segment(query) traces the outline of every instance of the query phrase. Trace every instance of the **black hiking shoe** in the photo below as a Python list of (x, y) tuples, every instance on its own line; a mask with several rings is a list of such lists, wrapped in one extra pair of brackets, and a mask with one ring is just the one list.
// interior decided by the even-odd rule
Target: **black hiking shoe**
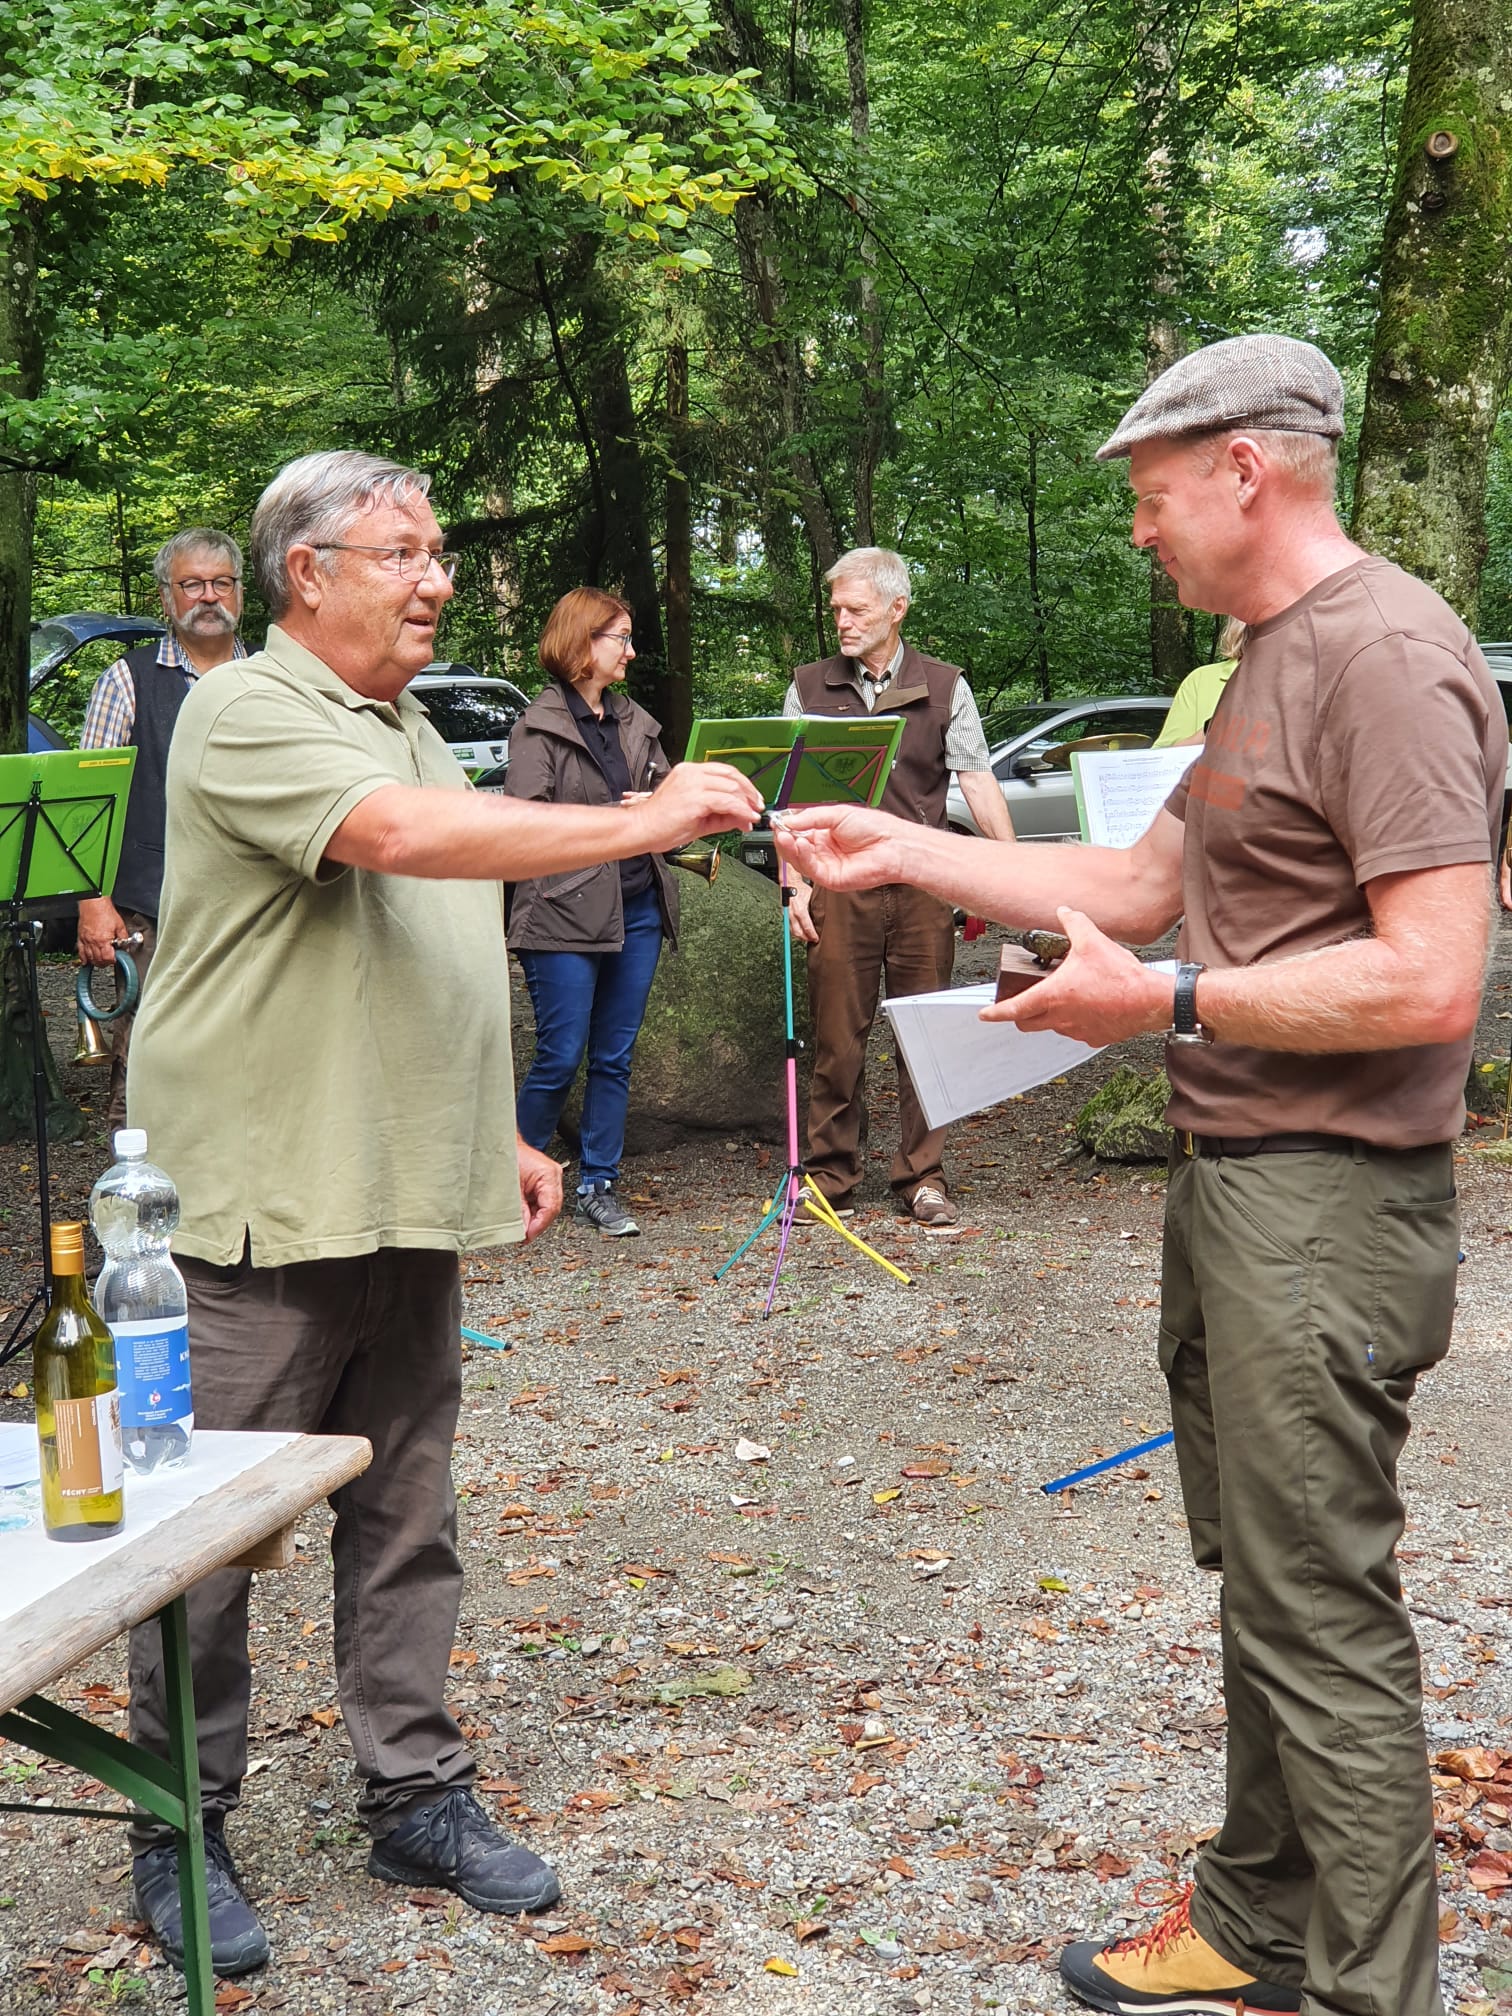
[(368, 1859), (368, 1874), (389, 1882), (451, 1889), (477, 1910), (515, 1915), (547, 1909), (560, 1898), (560, 1883), (550, 1866), (526, 1849), (514, 1843), (489, 1819), (469, 1790), (458, 1787), (437, 1802), (409, 1815), (397, 1828), (374, 1843)]
[[(271, 1956), (267, 1935), (242, 1888), (222, 1829), (207, 1826), (204, 1832), (211, 1969), (217, 1976), (233, 1978), (265, 1965)], [(179, 1882), (179, 1846), (172, 1840), (134, 1856), (133, 1877), (137, 1911), (147, 1921), (171, 1964), (183, 1972), (185, 1963), (183, 1921)]]

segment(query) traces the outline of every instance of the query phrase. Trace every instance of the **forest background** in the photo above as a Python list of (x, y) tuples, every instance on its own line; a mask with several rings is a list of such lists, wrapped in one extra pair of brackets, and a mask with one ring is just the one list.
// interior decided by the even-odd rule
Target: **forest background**
[(155, 612), (151, 553), (186, 521), (245, 531), (255, 497), (281, 462), (319, 446), (361, 446), (432, 470), (437, 511), (465, 560), (440, 649), (535, 689), (534, 637), (554, 598), (579, 580), (624, 591), (636, 606), (634, 683), (678, 746), (695, 711), (774, 712), (792, 664), (828, 651), (821, 574), (852, 543), (896, 545), (914, 568), (913, 641), (966, 668), (985, 713), (1031, 697), (1162, 689), (1214, 651), (1216, 622), (1180, 611), (1158, 567), (1129, 548), (1125, 465), (1098, 466), (1093, 452), (1149, 376), (1189, 348), (1236, 332), (1275, 329), (1320, 343), (1343, 371), (1350, 404), (1341, 503), (1361, 539), (1435, 581), (1483, 638), (1512, 635), (1512, 450), (1506, 431), (1512, 27), (1504, 0), (720, 0), (641, 0), (630, 6), (271, 4), (230, 9), (57, 0), (0, 27), (0, 742), (19, 746), (26, 617), (80, 607)]

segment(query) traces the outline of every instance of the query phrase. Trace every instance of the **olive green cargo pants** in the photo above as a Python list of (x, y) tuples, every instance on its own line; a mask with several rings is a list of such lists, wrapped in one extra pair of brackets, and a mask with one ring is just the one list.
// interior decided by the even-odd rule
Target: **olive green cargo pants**
[(1395, 1476), (1418, 1372), (1447, 1352), (1455, 1297), (1458, 1221), (1449, 1146), (1397, 1152), (1370, 1149), (1190, 1158), (1178, 1150), (1171, 1167), (1165, 1234), (1160, 1358), (1168, 1379), (1184, 1503), (1197, 1564), (1223, 1573), (1222, 1640), (1228, 1729), (1226, 1818), (1197, 1864), (1193, 1923), (1229, 1962), (1277, 1984), (1301, 1987), (1304, 2016), (1441, 2016), (1432, 1804), (1422, 1720), (1419, 1651), (1402, 1597), (1394, 1550), (1405, 1522)]

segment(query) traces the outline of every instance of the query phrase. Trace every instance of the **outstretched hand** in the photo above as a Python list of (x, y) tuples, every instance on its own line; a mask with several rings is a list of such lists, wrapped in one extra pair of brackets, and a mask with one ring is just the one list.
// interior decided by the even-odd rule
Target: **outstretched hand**
[(762, 800), (754, 785), (734, 766), (713, 761), (677, 764), (650, 795), (637, 798), (631, 809), (646, 833), (645, 852), (669, 852), (695, 839), (726, 832), (750, 830), (762, 814)]
[(810, 880), (833, 890), (859, 890), (904, 881), (902, 841), (912, 829), (891, 815), (863, 808), (822, 805), (774, 814), (773, 827), (776, 850)]
[(1051, 974), (1017, 995), (981, 1010), (982, 1021), (1015, 1023), (1025, 1031), (1052, 1031), (1098, 1047), (1169, 1028), (1172, 1017), (1174, 986), (1170, 975), (1152, 971), (1123, 946), (1108, 937), (1083, 913), (1062, 906), (1057, 913), (1062, 932), (1070, 939), (1071, 950)]

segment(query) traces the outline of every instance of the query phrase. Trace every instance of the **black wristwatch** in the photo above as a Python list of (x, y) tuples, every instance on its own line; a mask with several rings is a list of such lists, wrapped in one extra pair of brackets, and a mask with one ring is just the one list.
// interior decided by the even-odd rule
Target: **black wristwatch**
[(1166, 1033), (1168, 1042), (1180, 1044), (1210, 1044), (1213, 1040), (1212, 1034), (1197, 1019), (1195, 991), (1198, 978), (1205, 968), (1202, 964), (1184, 962), (1177, 965), (1174, 998), (1172, 1026)]

